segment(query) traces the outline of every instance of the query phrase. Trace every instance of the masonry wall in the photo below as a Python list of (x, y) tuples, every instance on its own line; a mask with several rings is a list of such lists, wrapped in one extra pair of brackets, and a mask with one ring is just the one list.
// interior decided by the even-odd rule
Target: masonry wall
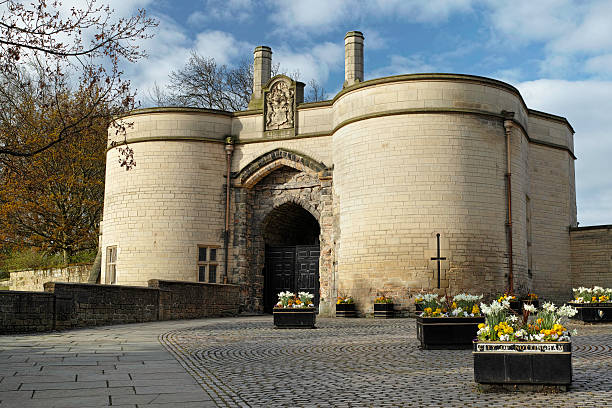
[(56, 268), (22, 271), (10, 272), (10, 290), (19, 291), (44, 291), (44, 283), (52, 281), (59, 282), (87, 283), (89, 277), (91, 265), (72, 265), (64, 268)]
[(192, 319), (196, 318), (209, 317), (234, 316), (238, 314), (240, 304), (238, 297), (238, 286), (233, 285), (181, 282), (177, 281), (149, 280), (149, 287), (159, 289), (160, 293), (160, 320)]
[(45, 292), (0, 291), (0, 334), (68, 329), (72, 328), (166, 320), (237, 315), (239, 306), (239, 287), (235, 285), (228, 285), (152, 280), (149, 287), (83, 284), (51, 282), (45, 284)]
[(337, 250), (337, 280), (339, 291), (354, 296), (358, 304), (368, 312), (377, 293), (389, 293), (404, 307), (408, 304), (410, 291), (435, 289), (437, 285), (437, 263), (430, 258), (436, 256), (436, 233), (441, 234), (441, 255), (448, 260), (442, 261), (441, 288), (453, 293), (464, 291), (486, 293), (503, 290), (505, 283), (507, 243), (505, 233), (506, 208), (505, 203), (505, 151), (503, 126), (499, 123), (467, 115), (413, 114), (371, 119), (346, 126), (334, 134), (334, 188), (339, 200), (339, 226), (341, 236)]
[(28, 292), (0, 291), (0, 334), (4, 334), (24, 332), (29, 332), (48, 331), (54, 329), (55, 307), (55, 297), (53, 294), (40, 292)]
[(150, 114), (137, 114), (124, 119), (135, 122), (127, 136), (136, 160), (136, 167), (127, 171), (117, 163), (118, 148), (111, 149), (107, 154), (103, 233), (102, 283), (110, 283), (106, 271), (108, 246), (117, 246), (117, 285), (145, 285), (149, 279), (198, 281), (198, 246), (217, 247), (217, 281), (222, 283), (223, 259), (223, 235), (225, 219), (225, 157), (223, 137), (230, 134), (230, 118), (222, 113), (162, 111)]
[(576, 215), (575, 210), (575, 200), (571, 181), (573, 181), (573, 160), (567, 152), (531, 144), (530, 149), (530, 198), (532, 217), (531, 228), (532, 244), (531, 253), (532, 259), (531, 278), (533, 291), (542, 297), (559, 301), (563, 300), (563, 295), (571, 291), (571, 254), (569, 229), (575, 224)]
[[(571, 242), (571, 253), (572, 287), (576, 288), (581, 286), (588, 287), (598, 286), (607, 287), (612, 287), (612, 225), (573, 228), (569, 234)], [(567, 296), (572, 296), (570, 291)]]

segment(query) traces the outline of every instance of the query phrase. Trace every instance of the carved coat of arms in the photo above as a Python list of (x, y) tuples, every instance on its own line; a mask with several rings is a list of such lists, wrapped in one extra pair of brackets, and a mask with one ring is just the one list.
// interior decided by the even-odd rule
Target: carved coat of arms
[(265, 126), (266, 130), (286, 129), (294, 127), (294, 89), (286, 81), (277, 81), (270, 89), (266, 96), (266, 109)]

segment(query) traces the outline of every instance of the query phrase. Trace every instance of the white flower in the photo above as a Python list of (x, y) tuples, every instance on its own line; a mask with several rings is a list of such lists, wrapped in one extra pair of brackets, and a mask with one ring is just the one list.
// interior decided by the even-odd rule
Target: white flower
[(509, 315), (507, 319), (512, 323), (516, 323), (518, 319), (519, 318), (515, 315)]
[(523, 309), (531, 313), (532, 313), (536, 312), (537, 308), (533, 305), (531, 304), (527, 304), (527, 303), (523, 305)]
[(463, 310), (459, 307), (457, 308), (452, 311), (452, 315), (454, 316), (458, 316), (462, 311)]
[(547, 302), (543, 304), (543, 309), (549, 312), (554, 312), (556, 311), (556, 307), (555, 307), (554, 303)]
[(565, 317), (573, 317), (578, 311), (577, 309), (572, 307), (568, 305), (563, 305), (557, 310), (557, 314), (560, 316)]

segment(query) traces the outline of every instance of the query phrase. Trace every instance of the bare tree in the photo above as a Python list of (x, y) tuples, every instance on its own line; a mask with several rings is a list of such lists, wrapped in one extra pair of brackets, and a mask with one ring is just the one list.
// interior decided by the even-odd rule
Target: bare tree
[[(97, 0), (83, 0), (83, 7), (62, 11), (60, 1), (34, 0), (30, 3), (17, 0), (0, 0), (0, 67), (6, 87), (0, 96), (0, 102), (3, 112), (0, 118), (0, 160), (4, 161), (13, 157), (32, 157), (64, 141), (79, 137), (91, 116), (97, 112), (97, 106), (105, 106), (116, 116), (134, 108), (134, 94), (130, 91), (129, 82), (122, 79), (119, 65), (122, 61), (135, 62), (146, 55), (137, 45), (137, 41), (149, 37), (147, 29), (158, 24), (146, 16), (144, 10), (139, 10), (133, 17), (115, 19), (109, 6), (97, 4)], [(78, 115), (67, 111), (68, 106), (65, 98), (65, 76), (67, 72), (76, 73), (75, 87), (93, 103), (82, 107)], [(51, 132), (44, 125), (44, 121), (28, 121), (32, 116), (32, 111), (57, 118), (61, 125)], [(131, 148), (123, 148), (124, 155), (121, 164), (130, 167)], [(26, 125), (36, 137), (30, 137), (21, 130)], [(23, 91), (34, 92), (30, 99)], [(8, 90), (22, 90), (16, 93)]]
[[(149, 94), (149, 99), (159, 106), (188, 106), (208, 108), (230, 111), (239, 111), (247, 108), (253, 91), (253, 64), (246, 59), (242, 59), (234, 68), (217, 64), (214, 58), (201, 56), (197, 52), (193, 51), (184, 67), (169, 74), (170, 81), (167, 92), (161, 91), (157, 85)], [(320, 84), (314, 80), (310, 80), (308, 85), (315, 90), (307, 94), (307, 101), (317, 101), (323, 99), (324, 91)], [(281, 70), (279, 64), (272, 64), (272, 76), (282, 73), (298, 81), (301, 75), (298, 69), (288, 74)]]
[(325, 100), (325, 91), (323, 87), (320, 83), (313, 79), (308, 82), (308, 91), (305, 96), (305, 102), (316, 102)]

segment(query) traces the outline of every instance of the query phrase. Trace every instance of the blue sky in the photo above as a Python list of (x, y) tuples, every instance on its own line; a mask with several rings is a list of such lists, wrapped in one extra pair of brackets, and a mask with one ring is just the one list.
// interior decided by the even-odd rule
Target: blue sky
[(359, 30), (365, 34), (365, 79), (397, 74), (428, 72), (445, 72), (480, 75), (506, 81), (519, 89), (529, 107), (566, 117), (576, 130), (575, 141), (578, 218), (581, 225), (612, 224), (612, 65), (612, 0), (386, 0), (355, 1), (321, 0), (298, 1), (208, 0), (112, 0), (111, 4), (119, 15), (127, 15), (140, 6), (160, 21), (155, 37), (142, 43), (149, 53), (149, 60), (125, 67), (126, 75), (137, 89), (143, 105), (151, 104), (146, 97), (154, 82), (163, 87), (170, 72), (183, 66), (192, 50), (230, 66), (245, 58), (251, 59), (254, 46), (267, 45), (273, 48), (273, 61), (289, 72), (299, 71), (302, 83), (314, 78), (322, 84), (330, 97), (340, 90), (343, 80), (343, 36), (349, 30)]

